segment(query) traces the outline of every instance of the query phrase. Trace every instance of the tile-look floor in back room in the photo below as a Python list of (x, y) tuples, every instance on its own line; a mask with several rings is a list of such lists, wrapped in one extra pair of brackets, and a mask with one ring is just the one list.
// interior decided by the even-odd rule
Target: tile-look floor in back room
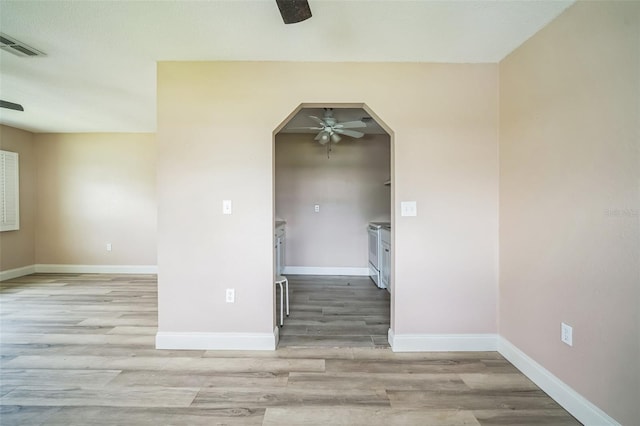
[(348, 277), (290, 277), (291, 315), (285, 322), (278, 351), (162, 351), (153, 349), (157, 322), (157, 286), (155, 276), (68, 274), (37, 274), (3, 282), (0, 286), (0, 425), (12, 425), (362, 425), (573, 425), (580, 424), (496, 352), (466, 353), (392, 353), (385, 336), (388, 325), (388, 295), (365, 279)]

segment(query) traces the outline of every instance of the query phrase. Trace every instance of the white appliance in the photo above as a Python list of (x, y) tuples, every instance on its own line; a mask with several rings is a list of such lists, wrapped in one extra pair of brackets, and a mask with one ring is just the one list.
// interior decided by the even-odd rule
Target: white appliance
[(382, 252), (381, 229), (384, 227), (390, 227), (389, 222), (370, 222), (368, 228), (369, 256), (369, 276), (379, 288), (386, 288), (381, 277), (380, 269), (381, 271)]
[(391, 242), (390, 227), (385, 226), (380, 231), (380, 240), (379, 263), (380, 283), (380, 287), (386, 288), (389, 293), (391, 293)]

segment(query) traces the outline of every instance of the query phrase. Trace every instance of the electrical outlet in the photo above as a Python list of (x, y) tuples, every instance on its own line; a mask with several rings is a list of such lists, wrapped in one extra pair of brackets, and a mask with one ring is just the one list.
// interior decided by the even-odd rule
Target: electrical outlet
[(317, 205), (314, 205), (314, 211), (315, 213), (319, 213), (320, 209), (320, 205), (319, 204), (315, 204)]
[(226, 303), (234, 303), (235, 301), (235, 290), (233, 289), (226, 289)]
[(568, 325), (563, 322), (562, 324), (561, 322), (561, 341), (570, 346), (572, 346), (572, 327)]
[(112, 251), (112, 245), (111, 243), (107, 243), (106, 246), (106, 251), (110, 251), (108, 252)]

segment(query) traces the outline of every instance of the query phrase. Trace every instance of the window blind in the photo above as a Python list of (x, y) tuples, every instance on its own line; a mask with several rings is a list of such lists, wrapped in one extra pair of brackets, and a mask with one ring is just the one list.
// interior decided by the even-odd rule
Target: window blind
[(0, 150), (0, 231), (6, 231), (19, 230), (19, 157), (17, 153), (13, 152)]

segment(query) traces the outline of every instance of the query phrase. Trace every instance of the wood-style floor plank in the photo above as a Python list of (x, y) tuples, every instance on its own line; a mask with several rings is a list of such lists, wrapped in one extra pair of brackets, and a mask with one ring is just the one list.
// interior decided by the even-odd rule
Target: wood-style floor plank
[(118, 357), (96, 356), (69, 356), (58, 355), (54, 356), (19, 356), (5, 363), (2, 367), (7, 368), (79, 369), (100, 366), (106, 369), (131, 370), (191, 371), (218, 372), (226, 373), (231, 372), (243, 373), (248, 372), (320, 372), (325, 370), (325, 361), (321, 359), (279, 359), (257, 358), (215, 358), (171, 357), (134, 357), (124, 356)]
[(216, 408), (231, 407), (283, 407), (302, 406), (313, 407), (320, 406), (324, 407), (351, 406), (389, 407), (390, 403), (384, 390), (366, 389), (349, 390), (344, 388), (340, 392), (330, 389), (276, 387), (264, 387), (262, 388), (228, 388), (224, 389), (216, 388), (204, 388), (199, 392), (192, 405), (198, 407)]
[(490, 371), (504, 373), (516, 373), (517, 369), (510, 364), (506, 363), (502, 367), (488, 366), (480, 359), (462, 359), (458, 360), (444, 359), (440, 359), (422, 360), (420, 363), (412, 360), (390, 359), (382, 360), (368, 359), (366, 360), (358, 359), (352, 360), (326, 360), (326, 366), (327, 372), (358, 372), (363, 374), (372, 373), (392, 373), (401, 374), (434, 373), (446, 374), (453, 373), (480, 373)]
[(534, 409), (552, 409), (559, 408), (558, 404), (540, 390), (508, 391), (490, 390), (471, 390), (463, 392), (440, 390), (436, 391), (392, 390), (386, 391), (392, 407), (405, 409), (415, 407), (428, 408), (436, 410), (494, 410), (501, 409), (511, 410)]
[(81, 370), (67, 369), (13, 369), (3, 368), (1, 374), (1, 383), (3, 386), (38, 387), (51, 387), (56, 388), (62, 386), (103, 386), (112, 381), (116, 376), (120, 375), (121, 370), (93, 370), (85, 369)]
[(67, 406), (57, 408), (49, 412), (42, 412), (40, 423), (37, 417), (30, 419), (28, 423), (8, 423), (13, 424), (60, 426), (120, 426), (124, 425), (139, 426), (181, 425), (198, 426), (211, 426), (215, 425), (234, 426), (255, 426), (262, 425), (265, 412), (265, 409), (212, 409), (191, 407), (187, 408), (163, 407), (98, 407), (94, 406), (80, 407), (72, 407)]
[(462, 380), (469, 388), (479, 390), (483, 389), (492, 390), (511, 390), (515, 391), (537, 389), (537, 386), (526, 377), (520, 373), (486, 374), (473, 374), (459, 374), (459, 376)]
[(289, 376), (288, 385), (289, 389), (309, 389), (307, 388), (334, 390), (336, 391), (366, 389), (393, 390), (428, 390), (439, 391), (444, 390), (465, 392), (471, 389), (455, 374), (403, 374), (371, 373), (364, 375), (360, 373), (301, 373), (291, 372)]
[(189, 407), (200, 389), (184, 387), (177, 388), (161, 387), (129, 387), (95, 386), (80, 387), (72, 386), (60, 386), (56, 388), (49, 388), (37, 386), (20, 386), (0, 398), (3, 405), (50, 406), (99, 406), (122, 407)]
[(496, 352), (393, 353), (386, 340), (389, 323), (389, 299), (387, 291), (377, 289), (366, 277), (290, 277), (291, 313), (281, 331), (280, 347), (275, 351), (202, 351), (155, 350), (157, 323), (157, 285), (154, 275), (80, 274), (36, 274), (0, 283), (0, 425), (275, 425), (545, 425), (573, 425), (580, 424)]
[(344, 426), (361, 425), (374, 426), (407, 425), (450, 426), (473, 425), (478, 426), (480, 424), (471, 412), (451, 410), (440, 410), (436, 411), (424, 410), (402, 410), (386, 408), (368, 408), (351, 407), (347, 408), (335, 407), (330, 410), (304, 407), (287, 407), (285, 408), (267, 408), (263, 425), (268, 426), (295, 425), (299, 426), (312, 425), (329, 425)]
[(282, 372), (277, 373), (269, 372), (250, 372), (230, 373), (206, 372), (164, 371), (162, 375), (154, 371), (134, 371), (123, 371), (114, 379), (110, 381), (110, 386), (155, 386), (178, 387), (182, 386), (204, 388), (248, 388), (257, 389), (287, 386), (290, 373)]
[(572, 417), (567, 415), (566, 411), (560, 408), (556, 409), (533, 409), (511, 410), (500, 409), (498, 410), (473, 410), (472, 412), (475, 417), (482, 426), (530, 426), (534, 425), (555, 426), (574, 426), (579, 423)]

